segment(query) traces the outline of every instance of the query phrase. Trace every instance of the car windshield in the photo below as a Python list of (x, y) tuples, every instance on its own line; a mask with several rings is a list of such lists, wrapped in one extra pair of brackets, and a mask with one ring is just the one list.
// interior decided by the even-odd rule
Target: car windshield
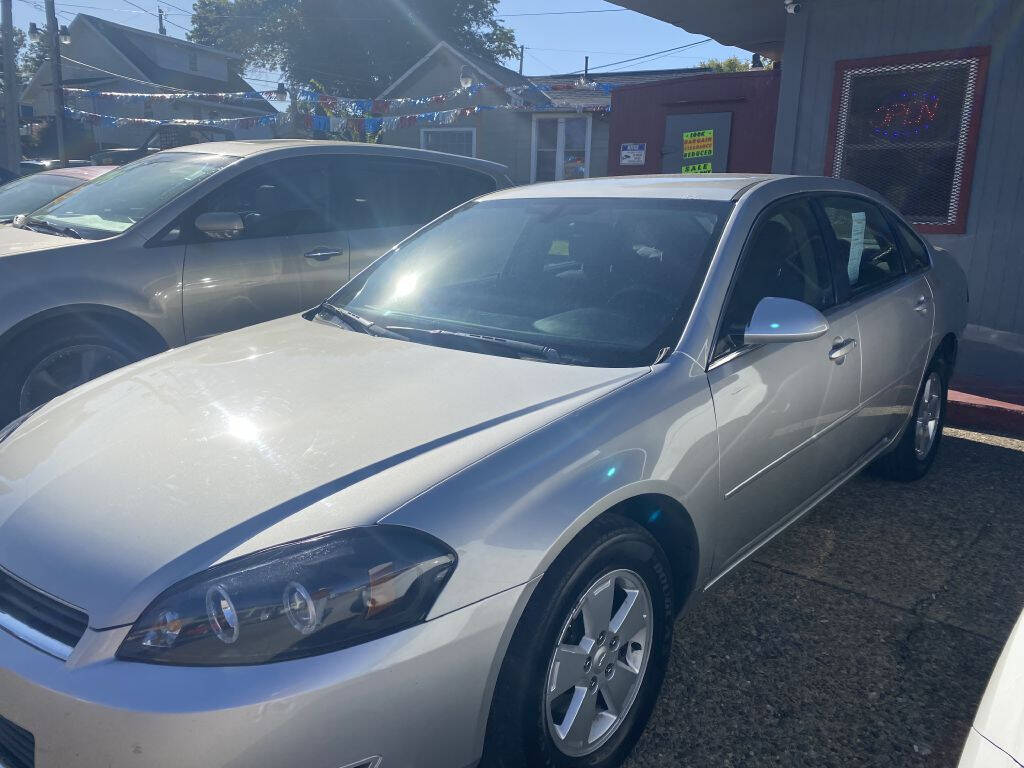
[(15, 180), (0, 188), (0, 220), (9, 221), (19, 214), (29, 213), (71, 190), (84, 184), (87, 179), (57, 174), (46, 173)]
[(152, 155), (105, 174), (73, 195), (55, 201), (37, 211), (28, 222), (39, 221), (62, 230), (69, 227), (85, 238), (98, 239), (119, 234), (146, 217), (170, 200), (194, 186), (215, 172), (235, 161), (236, 157), (202, 153), (173, 152)]
[(554, 361), (598, 366), (627, 367), (648, 365), (677, 343), (703, 280), (731, 203), (710, 201), (612, 198), (530, 198), (475, 202), (459, 208), (402, 243), (340, 290), (328, 303), (362, 319), (381, 332), (394, 332), (412, 340), (457, 346), (479, 352), (522, 356), (530, 347), (549, 353), (535, 356)]

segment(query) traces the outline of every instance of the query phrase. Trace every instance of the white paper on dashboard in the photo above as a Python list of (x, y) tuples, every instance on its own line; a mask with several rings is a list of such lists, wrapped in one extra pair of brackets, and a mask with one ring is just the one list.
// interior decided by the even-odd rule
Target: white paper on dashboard
[(862, 212), (852, 212), (850, 247), (848, 266), (848, 274), (851, 285), (856, 283), (859, 277), (860, 269), (864, 246), (866, 214)]

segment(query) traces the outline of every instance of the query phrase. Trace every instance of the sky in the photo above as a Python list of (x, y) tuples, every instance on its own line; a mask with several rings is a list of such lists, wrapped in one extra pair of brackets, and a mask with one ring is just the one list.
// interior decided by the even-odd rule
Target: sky
[[(709, 41), (676, 27), (598, 0), (499, 0), (499, 16), (515, 31), (518, 42), (526, 46), (524, 75), (542, 75), (580, 71), (589, 53), (591, 70), (609, 72), (636, 69), (679, 68), (697, 66), (702, 59), (735, 56), (749, 60), (748, 52)], [(183, 38), (190, 24), (191, 0), (160, 1), (156, 0), (56, 0), (59, 23), (68, 24), (77, 12), (88, 13), (123, 24), (153, 31), (157, 29), (156, 9), (158, 4), (165, 8), (168, 34)], [(45, 20), (42, 0), (15, 0), (14, 23), (25, 30), (31, 21), (41, 25)], [(247, 73), (254, 88), (268, 89), (277, 81), (275, 73), (254, 70)], [(691, 48), (620, 64), (616, 62), (684, 45), (698, 43)], [(518, 67), (518, 61), (505, 63), (514, 69)]]

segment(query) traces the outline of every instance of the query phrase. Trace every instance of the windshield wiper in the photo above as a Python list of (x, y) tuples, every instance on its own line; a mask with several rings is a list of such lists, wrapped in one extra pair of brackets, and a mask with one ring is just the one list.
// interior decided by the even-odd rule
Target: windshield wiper
[(61, 227), (57, 226), (38, 218), (27, 218), (26, 223), (27, 227), (36, 231), (55, 234), (76, 239), (84, 239), (82, 235), (72, 227), (68, 226)]
[(426, 339), (435, 339), (439, 337), (464, 339), (500, 347), (519, 354), (558, 363), (569, 361), (554, 348), (545, 345), (489, 335), (455, 331), (444, 329), (425, 329), (413, 327), (393, 326), (387, 326), (388, 331), (399, 332), (407, 337), (414, 336), (426, 337)]
[(320, 310), (329, 314), (339, 319), (354, 330), (365, 332), (369, 335), (383, 337), (398, 340), (409, 341), (408, 337), (380, 325), (349, 310), (324, 301), (320, 306)]

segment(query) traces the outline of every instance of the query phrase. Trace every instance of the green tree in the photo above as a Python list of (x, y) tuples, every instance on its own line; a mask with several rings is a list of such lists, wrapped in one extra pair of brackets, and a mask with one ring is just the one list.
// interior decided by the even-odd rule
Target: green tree
[[(17, 60), (20, 56), (25, 44), (25, 34), (22, 29), (14, 28), (14, 40), (15, 56)], [(2, 45), (0, 45), (0, 93), (5, 92), (8, 84), (8, 80), (7, 73), (3, 71), (2, 63), (3, 61), (2, 54), (3, 52)], [(19, 89), (22, 83), (20, 71), (18, 73), (18, 83)]]
[(749, 71), (751, 66), (749, 61), (739, 59), (736, 55), (723, 60), (711, 59), (701, 61), (699, 65), (700, 67), (709, 69), (714, 72), (734, 72)]
[(316, 79), (330, 90), (352, 96), (374, 96), (442, 40), (487, 60), (497, 61), (518, 55), (514, 33), (496, 19), (497, 0), (196, 0), (189, 40), (239, 53), (246, 65), (280, 69), (290, 83), (302, 85)]

